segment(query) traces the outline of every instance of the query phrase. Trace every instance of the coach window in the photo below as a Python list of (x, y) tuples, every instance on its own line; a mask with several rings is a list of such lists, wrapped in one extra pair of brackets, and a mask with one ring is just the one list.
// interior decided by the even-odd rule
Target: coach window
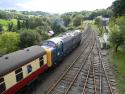
[(23, 80), (23, 73), (22, 68), (20, 68), (15, 71), (16, 76), (16, 80), (17, 82), (21, 80), (22, 78)]
[(32, 66), (30, 65), (27, 66), (27, 71), (28, 73), (32, 72)]
[(44, 64), (44, 60), (43, 57), (40, 57), (39, 59), (40, 63), (40, 67)]
[(4, 78), (0, 78), (0, 94), (4, 91), (6, 90), (5, 81), (4, 83)]

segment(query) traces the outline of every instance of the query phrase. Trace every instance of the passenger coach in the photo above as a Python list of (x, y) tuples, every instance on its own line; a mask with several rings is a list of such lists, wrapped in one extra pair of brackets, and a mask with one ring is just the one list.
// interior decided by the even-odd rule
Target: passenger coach
[(27, 49), (17, 51), (6, 55), (1, 57), (0, 60), (0, 94), (2, 93), (3, 94), (13, 94), (15, 93), (29, 83), (34, 79), (41, 73), (42, 73), (48, 68), (47, 61), (47, 56), (45, 50), (39, 46), (31, 46), (33, 47), (25, 48)]

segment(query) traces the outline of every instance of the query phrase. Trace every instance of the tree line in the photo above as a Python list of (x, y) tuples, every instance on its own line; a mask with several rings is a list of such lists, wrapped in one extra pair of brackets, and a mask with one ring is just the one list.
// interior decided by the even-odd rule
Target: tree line
[[(11, 18), (7, 16), (4, 18), (1, 16), (0, 15), (0, 19), (8, 20), (10, 21), (7, 26), (6, 28), (8, 29), (4, 30), (3, 27), (5, 26), (1, 25), (0, 26), (0, 54), (3, 55), (14, 51), (28, 47), (34, 45), (39, 45), (45, 40), (49, 38), (51, 36), (48, 36), (48, 31), (52, 30), (53, 32), (54, 30), (55, 35), (59, 34), (68, 30), (72, 30), (78, 27), (79, 28), (82, 22), (83, 18), (83, 16), (81, 15), (76, 15), (73, 17), (73, 21), (72, 22), (72, 18), (64, 14), (65, 15), (56, 15), (58, 14), (51, 15), (45, 14), (44, 16), (36, 15), (38, 12), (35, 13), (33, 12), (34, 15), (28, 15), (32, 13), (31, 12), (24, 12), (23, 10), (23, 14), (17, 15), (17, 11), (14, 11), (14, 10), (8, 13), (12, 14), (11, 13), (16, 15)], [(16, 23), (15, 25), (12, 21), (11, 23), (11, 19), (16, 19)], [(4, 12), (4, 15), (7, 15), (8, 11), (2, 11), (3, 14)], [(46, 15), (48, 16), (45, 16)], [(1, 15), (1, 13), (0, 14)]]
[[(125, 42), (125, 1), (123, 0), (115, 0), (109, 8), (107, 8), (107, 13), (104, 12), (104, 15), (100, 15), (103, 17), (107, 17), (110, 18), (109, 23), (109, 27), (111, 31), (110, 33), (109, 31), (110, 35), (109, 40), (110, 41), (113, 48), (114, 48), (115, 52), (117, 52), (119, 46), (123, 45)], [(98, 17), (95, 18), (95, 23), (98, 27), (100, 32), (98, 33), (101, 35), (105, 32), (109, 32), (106, 30), (108, 29), (103, 28), (102, 18), (98, 16)], [(106, 14), (109, 13), (108, 15)], [(101, 14), (103, 14), (102, 12)]]
[(125, 42), (125, 0), (115, 0), (110, 8), (112, 9), (113, 13), (113, 15), (111, 19), (110, 20), (109, 26), (112, 32), (110, 37), (110, 41), (115, 49), (116, 53), (117, 51), (119, 46), (123, 45)]
[[(44, 40), (49, 38), (48, 34), (47, 34), (50, 29), (51, 31), (51, 23), (50, 23), (48, 18), (42, 17), (30, 17), (32, 18), (25, 19), (21, 20), (23, 19), (17, 19), (17, 23), (15, 26), (12, 22), (8, 24), (8, 28), (7, 31), (2, 31), (2, 30), (1, 28), (0, 39), (0, 54), (5, 54), (21, 49), (34, 45), (38, 45)], [(2, 28), (1, 24), (0, 27)]]
[[(111, 11), (108, 11), (103, 9), (103, 10), (90, 11), (72, 12), (65, 13), (61, 15), (55, 14), (51, 15), (51, 14), (39, 11), (25, 11), (7, 10), (0, 10), (0, 19), (3, 19), (9, 21), (8, 25), (7, 25), (5, 30), (4, 28), (6, 27), (2, 25), (0, 25), (0, 54), (5, 54), (21, 49), (34, 45), (39, 45), (45, 40), (51, 37), (49, 36), (48, 35), (48, 31), (52, 30), (53, 32), (54, 30), (54, 36), (55, 36), (63, 32), (70, 31), (70, 30), (79, 29), (83, 30), (83, 21), (86, 20), (92, 20), (98, 16), (102, 15), (105, 16), (109, 16), (111, 15)], [(15, 19), (16, 19), (16, 21), (15, 23), (10, 20)]]

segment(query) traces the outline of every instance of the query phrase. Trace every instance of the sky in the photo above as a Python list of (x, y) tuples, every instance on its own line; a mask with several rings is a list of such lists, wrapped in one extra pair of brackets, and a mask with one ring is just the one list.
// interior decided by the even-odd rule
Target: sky
[(40, 11), (52, 13), (61, 13), (59, 14), (67, 12), (80, 11), (85, 10), (92, 11), (98, 9), (104, 9), (110, 6), (111, 6), (112, 2), (116, 0), (0, 0), (0, 9), (10, 9), (21, 10), (36, 11)]

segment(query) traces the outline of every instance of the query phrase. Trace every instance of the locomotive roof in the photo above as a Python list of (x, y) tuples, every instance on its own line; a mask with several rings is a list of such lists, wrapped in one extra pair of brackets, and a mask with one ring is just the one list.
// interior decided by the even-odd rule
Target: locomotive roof
[(65, 33), (60, 35), (57, 37), (56, 37), (49, 39), (46, 41), (45, 42), (43, 45), (47, 45), (48, 43), (46, 42), (50, 41), (55, 44), (59, 43), (60, 42), (64, 42), (68, 41), (72, 38), (74, 37), (72, 36), (75, 36), (81, 33), (80, 32), (79, 30), (75, 30), (73, 31), (65, 32)]
[(52, 38), (47, 41), (51, 41), (55, 43), (56, 44), (61, 41), (63, 41), (58, 37), (54, 37), (56, 38)]
[(3, 56), (1, 57), (0, 58), (0, 77), (18, 68), (26, 64), (39, 57), (43, 55), (44, 53), (45, 55), (45, 51), (42, 47), (35, 45), (36, 46), (29, 47), (22, 50), (17, 51)]

